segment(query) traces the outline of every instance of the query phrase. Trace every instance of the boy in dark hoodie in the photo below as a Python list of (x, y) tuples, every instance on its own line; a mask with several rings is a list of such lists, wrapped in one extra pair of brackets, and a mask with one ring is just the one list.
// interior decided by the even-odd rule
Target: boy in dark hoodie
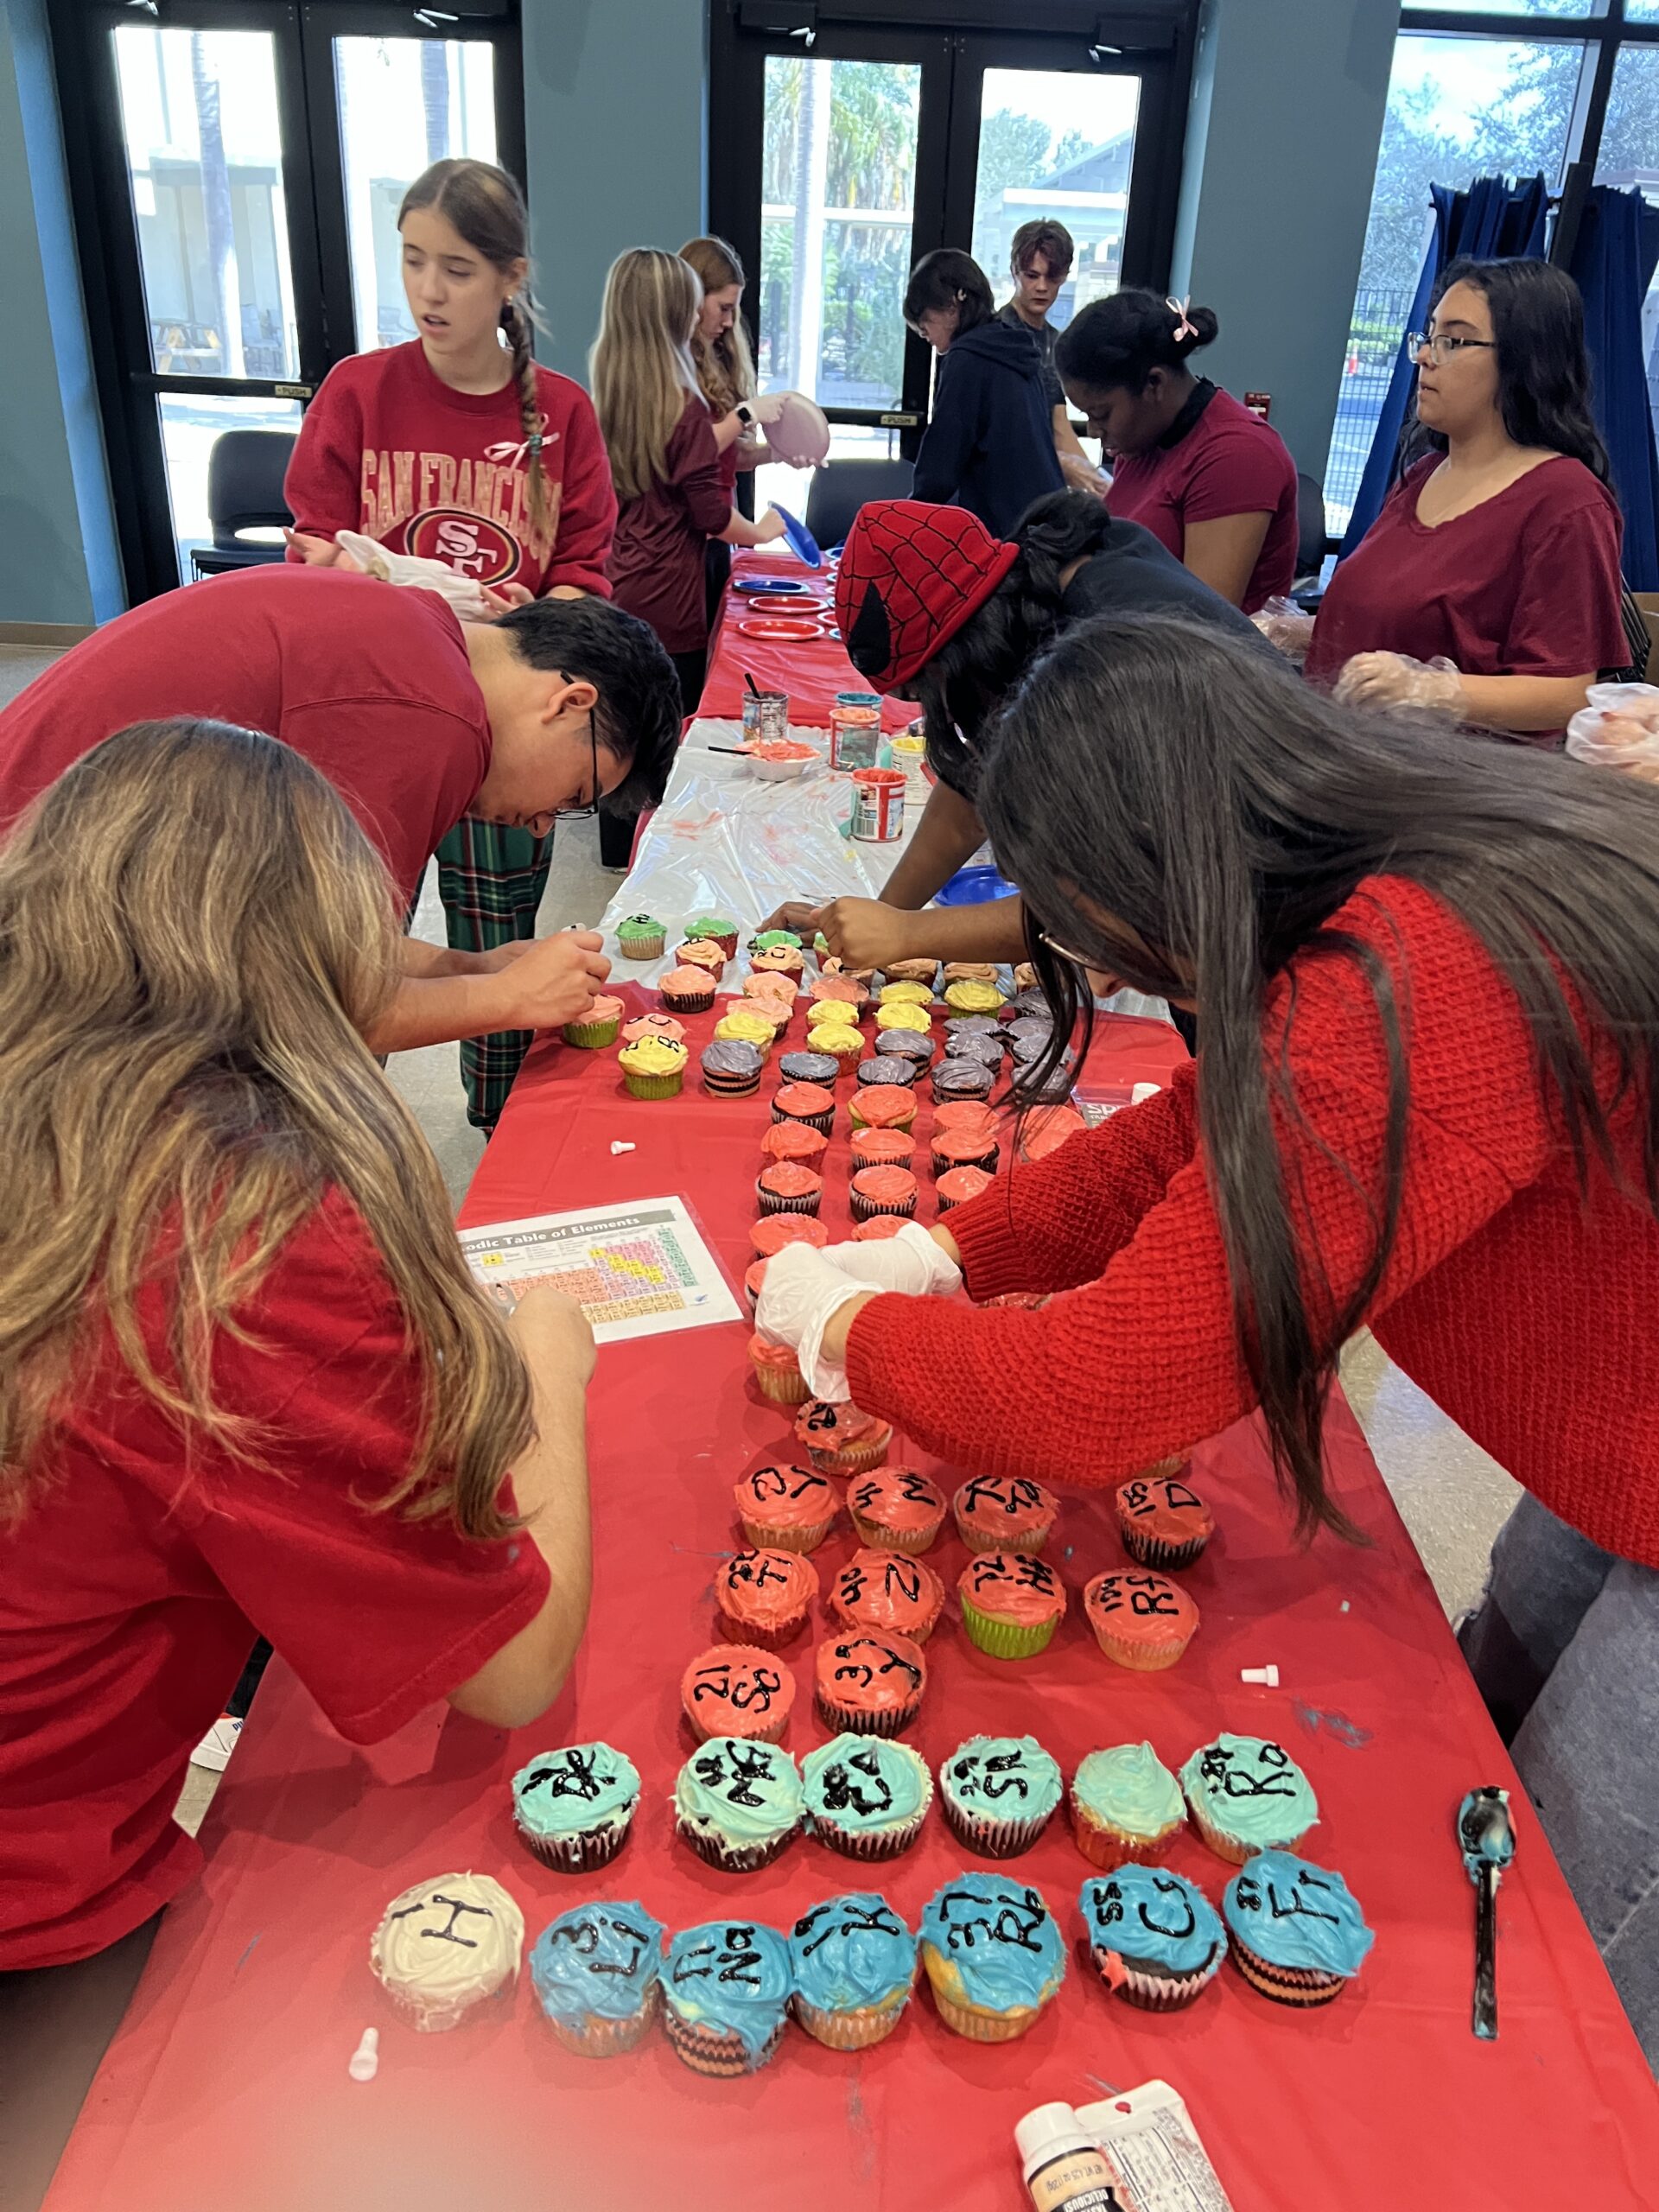
[(997, 321), (988, 280), (969, 254), (943, 248), (925, 255), (912, 270), (904, 306), (906, 321), (939, 353), (931, 417), (916, 460), (912, 495), (918, 500), (962, 505), (976, 514), (994, 533), (1006, 537), (1033, 499), (1064, 487), (1043, 382), (1041, 349), (1028, 330)]

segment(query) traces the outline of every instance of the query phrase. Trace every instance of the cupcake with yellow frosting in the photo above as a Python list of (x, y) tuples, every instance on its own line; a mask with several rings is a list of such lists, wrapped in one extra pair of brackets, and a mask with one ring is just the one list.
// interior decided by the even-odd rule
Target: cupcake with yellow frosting
[(749, 1043), (768, 1057), (776, 1035), (776, 1026), (771, 1015), (759, 1007), (736, 1006), (716, 1022), (713, 1034), (717, 1041)]
[(931, 1008), (934, 999), (931, 990), (921, 982), (912, 981), (895, 981), (886, 983), (879, 994), (880, 1005), (907, 1004)]
[(618, 1057), (629, 1094), (641, 1100), (662, 1100), (679, 1095), (689, 1056), (684, 1044), (665, 1039), (646, 1038), (622, 1048)]
[(965, 979), (948, 983), (944, 993), (945, 1003), (957, 1015), (997, 1015), (1004, 1005), (1003, 995), (993, 982), (972, 979)]
[(932, 1016), (925, 1006), (902, 1002), (883, 1004), (878, 1007), (875, 1016), (875, 1027), (880, 1031), (906, 1030), (925, 1033), (931, 1031)]
[(811, 1052), (833, 1057), (837, 1063), (838, 1071), (844, 1071), (847, 1067), (862, 1063), (866, 1048), (865, 1042), (857, 1031), (848, 1025), (835, 1023), (822, 1023), (810, 1032), (809, 1040)]

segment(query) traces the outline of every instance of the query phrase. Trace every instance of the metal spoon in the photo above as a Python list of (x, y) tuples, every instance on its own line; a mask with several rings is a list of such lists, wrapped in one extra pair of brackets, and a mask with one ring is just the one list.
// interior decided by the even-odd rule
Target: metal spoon
[(1496, 1984), (1496, 1897), (1499, 1878), (1515, 1859), (1516, 1838), (1506, 1789), (1485, 1785), (1469, 1793), (1462, 1802), (1458, 1818), (1458, 1832), (1464, 1863), (1477, 1891), (1476, 1965), (1471, 2024), (1476, 2037), (1496, 2040), (1497, 2031)]

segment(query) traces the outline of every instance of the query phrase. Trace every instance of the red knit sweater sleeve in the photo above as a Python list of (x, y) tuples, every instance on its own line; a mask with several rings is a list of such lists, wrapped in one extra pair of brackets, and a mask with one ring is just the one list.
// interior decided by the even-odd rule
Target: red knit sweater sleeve
[[(361, 505), (360, 485), (364, 438), (362, 410), (350, 378), (340, 372), (351, 365), (341, 364), (327, 377), (305, 412), (284, 480), (284, 497), (300, 532), (333, 538), (340, 529), (357, 530), (360, 525)], [(293, 563), (302, 556), (290, 546), (286, 557)]]
[(557, 533), (542, 591), (564, 586), (608, 597), (613, 588), (606, 572), (619, 510), (607, 454), (591, 399), (574, 381), (543, 372), (538, 379), (549, 422), (558, 426), (563, 450)]
[[(1227, 1260), (1200, 1151), (1176, 1172), (1096, 1280), (1039, 1310), (976, 1311), (957, 1301), (878, 1297), (859, 1313), (849, 1333), (847, 1363), (851, 1394), (863, 1409), (899, 1423), (923, 1447), (971, 1471), (1035, 1475), (1091, 1485), (1116, 1482), (1223, 1429), (1253, 1408), (1254, 1394), (1237, 1345)], [(1479, 946), (1421, 893), (1407, 893), (1413, 928), (1380, 907), (1376, 943), (1394, 971), (1413, 1076), (1402, 1217), (1392, 1258), (1372, 1310), (1381, 1311), (1477, 1231), (1537, 1174), (1552, 1146), (1527, 1025)], [(1263, 1029), (1269, 1065), (1277, 1061), (1288, 1027), (1289, 1071), (1298, 1111), (1276, 1116), (1280, 1155), (1316, 1335), (1357, 1286), (1373, 1245), (1386, 1128), (1387, 1066), (1382, 1026), (1368, 987), (1352, 959), (1301, 956), (1274, 990)], [(1009, 1178), (1001, 1226), (984, 1198), (959, 1211), (968, 1283), (975, 1297), (1069, 1281), (1099, 1231), (1103, 1156), (1133, 1145), (1134, 1121), (1126, 1114), (1124, 1137), (1112, 1148), (1113, 1127)], [(1006, 1415), (988, 1401), (988, 1377), (1026, 1379)], [(1479, 1077), (1459, 1090), (1456, 1054), (1478, 1036)], [(1420, 1023), (1408, 1009), (1414, 988), (1429, 1014)]]

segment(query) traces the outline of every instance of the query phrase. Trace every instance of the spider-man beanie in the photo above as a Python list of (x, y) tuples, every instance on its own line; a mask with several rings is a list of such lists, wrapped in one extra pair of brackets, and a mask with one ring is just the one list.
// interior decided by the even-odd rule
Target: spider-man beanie
[(899, 499), (867, 502), (860, 510), (845, 542), (834, 593), (837, 620), (849, 658), (866, 680), (886, 691), (912, 677), (987, 600), (1018, 557), (1019, 547), (995, 537), (976, 515), (963, 507)]

